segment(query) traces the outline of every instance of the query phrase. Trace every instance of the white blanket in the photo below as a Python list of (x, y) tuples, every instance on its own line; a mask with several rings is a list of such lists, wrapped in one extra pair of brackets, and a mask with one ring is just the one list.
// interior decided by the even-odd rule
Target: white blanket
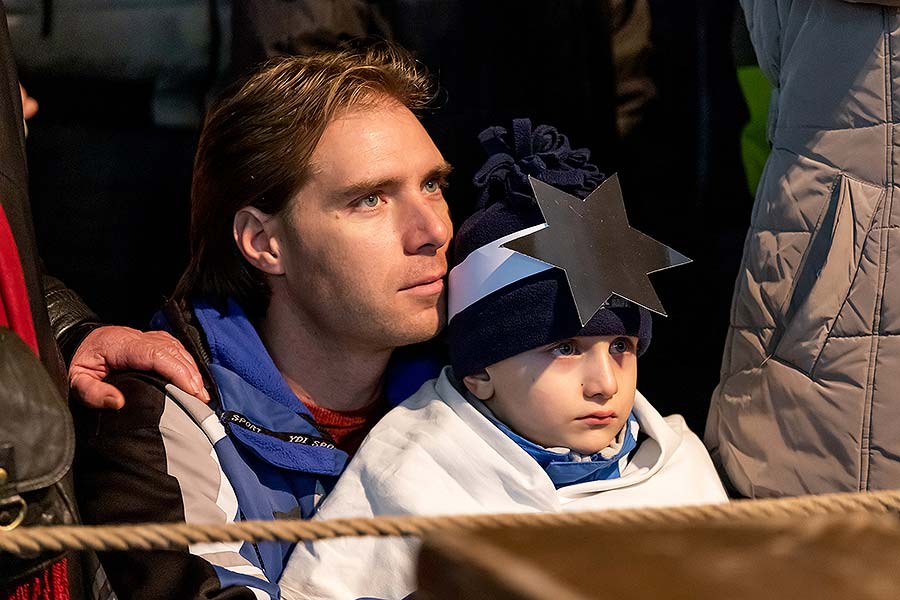
[[(664, 418), (637, 392), (634, 410), (642, 431), (648, 435), (635, 452), (621, 478), (566, 486), (558, 491), (540, 466), (473, 406), (449, 382), (446, 368), (439, 378), (425, 383), (417, 393), (392, 411), (374, 427), (317, 514), (318, 519), (388, 515), (428, 515), (563, 511), (726, 502), (727, 497), (704, 447), (678, 414)], [(343, 538), (297, 545), (280, 581), (284, 599), (303, 598), (345, 600), (367, 597), (401, 600), (414, 590), (414, 569), (419, 540), (403, 538)]]

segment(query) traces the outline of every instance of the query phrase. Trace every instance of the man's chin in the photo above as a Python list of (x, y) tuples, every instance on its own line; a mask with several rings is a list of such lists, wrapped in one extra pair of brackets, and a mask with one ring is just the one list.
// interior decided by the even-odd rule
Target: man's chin
[(438, 335), (445, 326), (446, 316), (444, 308), (440, 305), (427, 311), (423, 311), (413, 319), (406, 321), (403, 325), (399, 325), (402, 321), (397, 319), (398, 326), (393, 331), (393, 337), (398, 340), (397, 347), (428, 341)]

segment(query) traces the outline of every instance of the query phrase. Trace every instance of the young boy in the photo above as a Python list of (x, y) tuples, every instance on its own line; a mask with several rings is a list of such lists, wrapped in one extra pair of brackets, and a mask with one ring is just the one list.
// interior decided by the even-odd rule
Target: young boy
[[(651, 317), (644, 305), (662, 309), (645, 275), (687, 259), (627, 227), (616, 178), (593, 190), (602, 178), (584, 150), (571, 150), (565, 137), (546, 125), (532, 130), (528, 120), (515, 120), (512, 135), (497, 127), (482, 133), (482, 144), (493, 154), (475, 180), (483, 191), (480, 210), (463, 224), (455, 241), (455, 267), (450, 271), (448, 332), (451, 364), (375, 426), (315, 518), (480, 513), (544, 512), (724, 502), (727, 498), (704, 447), (679, 416), (663, 418), (636, 389), (637, 359), (651, 341)], [(410, 538), (339, 538), (296, 547), (280, 582), (284, 598), (403, 598), (414, 591), (414, 562), (418, 541)]]

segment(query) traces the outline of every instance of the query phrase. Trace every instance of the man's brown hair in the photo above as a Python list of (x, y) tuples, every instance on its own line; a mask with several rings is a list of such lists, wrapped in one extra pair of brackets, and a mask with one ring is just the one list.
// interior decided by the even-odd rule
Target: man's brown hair
[(175, 291), (175, 297), (200, 296), (222, 300), (232, 296), (252, 318), (263, 316), (268, 305), (269, 290), (262, 273), (246, 262), (236, 245), (232, 234), (234, 214), (247, 205), (271, 215), (282, 211), (310, 176), (310, 158), (327, 125), (344, 110), (390, 98), (417, 113), (434, 97), (427, 73), (402, 49), (384, 42), (366, 48), (329, 51), (301, 57), (274, 58), (208, 112), (202, 129), (194, 165), (191, 199), (192, 204), (190, 234), (191, 260)]

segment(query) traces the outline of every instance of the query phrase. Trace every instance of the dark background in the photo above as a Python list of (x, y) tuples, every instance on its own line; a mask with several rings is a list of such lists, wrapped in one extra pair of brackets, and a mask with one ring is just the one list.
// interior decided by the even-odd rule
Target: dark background
[[(456, 167), (448, 197), (457, 225), (472, 211), (471, 176), (483, 160), (475, 135), (487, 125), (508, 125), (514, 116), (554, 125), (570, 136), (573, 147), (587, 146), (603, 172), (619, 172), (632, 225), (695, 259), (692, 265), (651, 276), (670, 317), (655, 319), (653, 343), (640, 364), (639, 388), (664, 413), (681, 412), (695, 431), (702, 432), (709, 400), (717, 380), (732, 291), (752, 203), (740, 161), (739, 134), (747, 114), (736, 81), (732, 43), (737, 4), (728, 0), (675, 2), (650, 0), (652, 52), (649, 69), (657, 94), (636, 131), (625, 140), (616, 135), (611, 93), (614, 84), (604, 2), (421, 2), (417, 10), (383, 11), (396, 39), (411, 48), (437, 76), (444, 90), (442, 109), (423, 121), (441, 150)], [(186, 265), (191, 165), (198, 135), (197, 126), (163, 127), (153, 123), (154, 82), (102, 75), (54, 72), (22, 65), (20, 77), (41, 106), (37, 116), (29, 122), (28, 152), (32, 202), (39, 246), (47, 270), (76, 290), (108, 322), (143, 327)], [(197, 94), (197, 106), (203, 106), (209, 92)]]

